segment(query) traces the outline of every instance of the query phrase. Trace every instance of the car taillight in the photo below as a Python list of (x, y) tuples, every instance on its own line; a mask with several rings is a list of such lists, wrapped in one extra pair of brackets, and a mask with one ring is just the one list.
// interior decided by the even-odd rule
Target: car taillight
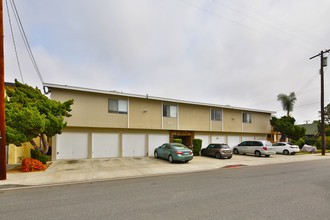
[(263, 147), (263, 150), (267, 150), (267, 147)]
[(192, 150), (191, 152), (190, 150), (190, 154), (193, 154)]
[(181, 153), (183, 152), (180, 151), (176, 152), (176, 154), (183, 154)]

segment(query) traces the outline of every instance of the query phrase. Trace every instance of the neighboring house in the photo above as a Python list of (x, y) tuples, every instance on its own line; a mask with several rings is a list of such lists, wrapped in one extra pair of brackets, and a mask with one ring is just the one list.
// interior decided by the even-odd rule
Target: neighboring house
[(113, 91), (106, 91), (45, 83), (44, 85), (51, 93), (51, 99), (63, 102), (70, 99), (75, 99), (72, 108), (72, 117), (66, 118), (67, 126), (60, 135), (56, 135), (52, 140), (52, 160), (61, 159), (128, 157), (141, 157), (152, 156), (155, 148), (166, 142), (170, 142), (175, 138), (181, 138), (184, 144), (191, 148), (193, 139), (202, 139), (203, 148), (210, 143), (226, 143), (232, 147), (243, 140), (252, 139), (267, 139), (271, 134), (270, 117), (275, 112), (218, 105), (184, 101), (171, 99), (131, 94)]
[(306, 129), (305, 136), (307, 138), (314, 138), (318, 136), (318, 127), (317, 123), (314, 123), (310, 124), (305, 124), (297, 125), (298, 127), (302, 127)]
[[(25, 158), (31, 157), (30, 156), (30, 149), (33, 149), (33, 146), (29, 143), (25, 143), (18, 147), (16, 145), (10, 144), (8, 145), (10, 146), (6, 146), (7, 154), (6, 159), (7, 157), (7, 162), (8, 164), (12, 164), (21, 163), (21, 161)], [(6, 95), (6, 90), (9, 89), (13, 89), (15, 88), (15, 84), (13, 83), (5, 82), (5, 97)], [(38, 140), (40, 139), (35, 139), (36, 143), (38, 143)]]

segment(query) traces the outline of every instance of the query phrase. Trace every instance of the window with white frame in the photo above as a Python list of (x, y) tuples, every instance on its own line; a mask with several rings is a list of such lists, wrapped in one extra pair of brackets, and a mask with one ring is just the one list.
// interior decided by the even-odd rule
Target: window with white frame
[(177, 106), (172, 104), (163, 104), (163, 117), (169, 117), (176, 118), (177, 116)]
[(243, 123), (252, 123), (252, 115), (253, 114), (249, 113), (244, 112), (243, 115)]
[(211, 109), (211, 120), (214, 121), (222, 121), (222, 111), (218, 109)]
[(109, 98), (108, 107), (108, 112), (110, 113), (127, 114), (128, 110), (128, 101), (126, 100), (110, 99)]

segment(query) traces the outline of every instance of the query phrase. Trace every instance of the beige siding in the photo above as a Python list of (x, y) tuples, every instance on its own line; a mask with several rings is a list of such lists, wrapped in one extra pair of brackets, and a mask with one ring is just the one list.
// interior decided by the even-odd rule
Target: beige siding
[(222, 131), (222, 121), (211, 121), (211, 131)]
[(206, 106), (190, 105), (184, 104), (180, 104), (179, 107), (179, 126), (180, 130), (190, 130), (201, 131), (210, 130), (210, 108)]
[(83, 92), (73, 91), (67, 92), (64, 90), (57, 90), (53, 89), (51, 98), (62, 102), (70, 99), (74, 99), (74, 103), (72, 107), (71, 117), (66, 119), (68, 126), (81, 127), (101, 127), (128, 128), (128, 115), (124, 114), (108, 113), (108, 98), (128, 99), (125, 97), (119, 97), (106, 95)]
[[(250, 112), (252, 115), (252, 124), (242, 123), (242, 118), (243, 110), (231, 109), (223, 108), (222, 121), (210, 121), (210, 107), (208, 106), (180, 103), (177, 104), (177, 118), (165, 117), (162, 116), (162, 101), (143, 98), (128, 97), (95, 93), (52, 88), (52, 99), (58, 100), (63, 102), (69, 99), (74, 99), (74, 103), (72, 107), (72, 116), (67, 118), (68, 126), (73, 127), (115, 128), (119, 129), (123, 128), (138, 129), (146, 129), (155, 130), (159, 129), (166, 130), (212, 131), (214, 132), (253, 133), (260, 133), (265, 134), (271, 132), (270, 121), (271, 113)], [(108, 102), (109, 98), (120, 99), (124, 99), (128, 100), (128, 114), (108, 113)]]
[(271, 131), (270, 118), (270, 114), (256, 113), (254, 113), (250, 112), (252, 116), (252, 123), (243, 123), (243, 132), (254, 133), (270, 133)]
[(242, 130), (242, 111), (230, 109), (223, 109), (223, 131), (230, 132), (241, 132)]
[(176, 130), (178, 129), (177, 124), (177, 118), (163, 117), (163, 129), (166, 130)]
[(161, 129), (162, 118), (162, 102), (153, 100), (144, 99), (130, 98), (129, 101), (129, 127), (132, 128), (156, 129)]

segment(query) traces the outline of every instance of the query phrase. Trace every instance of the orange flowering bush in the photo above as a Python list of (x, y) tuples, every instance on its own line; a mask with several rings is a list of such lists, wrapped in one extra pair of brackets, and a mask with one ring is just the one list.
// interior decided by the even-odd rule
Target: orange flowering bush
[(23, 158), (22, 165), (22, 171), (25, 172), (37, 171), (41, 170), (45, 170), (45, 168), (43, 164), (38, 160), (30, 158), (25, 158), (24, 160)]

